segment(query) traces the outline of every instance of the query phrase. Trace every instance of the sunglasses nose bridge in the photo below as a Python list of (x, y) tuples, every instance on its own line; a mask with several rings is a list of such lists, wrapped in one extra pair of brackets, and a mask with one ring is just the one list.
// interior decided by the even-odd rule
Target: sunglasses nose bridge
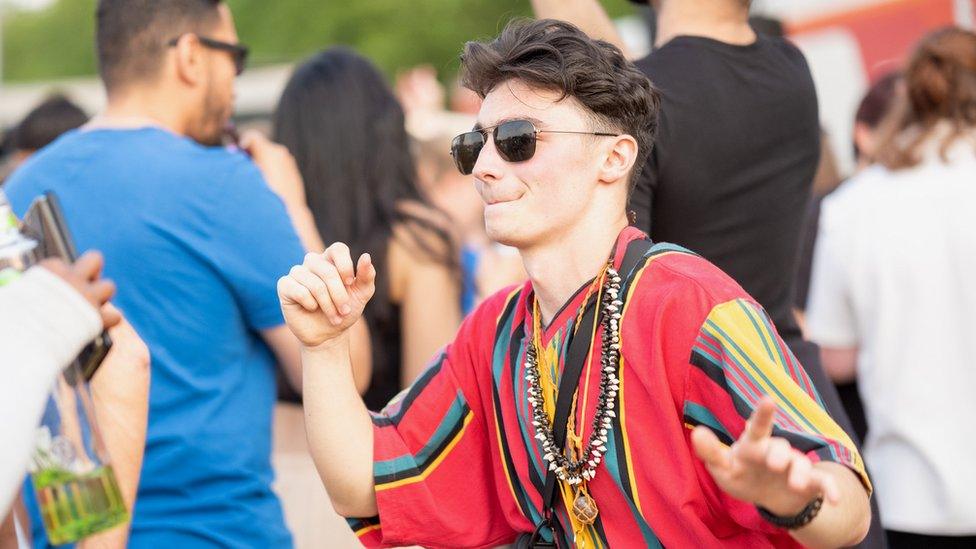
[(488, 179), (497, 178), (499, 168), (506, 160), (500, 155), (495, 142), (493, 130), (481, 130), (480, 132), (484, 138), (484, 142), (474, 164), (472, 172), (475, 177), (483, 180)]

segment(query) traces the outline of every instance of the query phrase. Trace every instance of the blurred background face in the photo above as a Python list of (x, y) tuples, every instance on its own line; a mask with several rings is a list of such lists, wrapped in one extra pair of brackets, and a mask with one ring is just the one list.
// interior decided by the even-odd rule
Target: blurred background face
[[(553, 241), (558, 238), (580, 218), (590, 201), (597, 186), (598, 172), (597, 150), (593, 136), (546, 133), (538, 134), (535, 155), (527, 161), (515, 163), (504, 160), (498, 153), (489, 132), (489, 137), (474, 167), (475, 185), (485, 205), (485, 223), (487, 234), (492, 240), (524, 250)], [(583, 108), (573, 97), (558, 101), (559, 93), (531, 88), (520, 81), (508, 81), (499, 85), (486, 96), (478, 116), (479, 127), (491, 127), (508, 120), (526, 119), (534, 121), (537, 130), (595, 131)]]
[[(220, 145), (223, 131), (233, 113), (234, 93), (234, 83), (236, 72), (233, 56), (230, 52), (209, 48), (202, 48), (207, 72), (194, 122), (188, 129), (189, 137), (204, 145)], [(219, 22), (212, 30), (202, 36), (228, 43), (235, 44), (239, 41), (231, 13), (225, 3), (218, 6)]]

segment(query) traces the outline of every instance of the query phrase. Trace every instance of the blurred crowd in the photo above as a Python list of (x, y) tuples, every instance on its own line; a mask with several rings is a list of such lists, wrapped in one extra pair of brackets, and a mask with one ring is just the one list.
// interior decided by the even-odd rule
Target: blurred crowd
[[(89, 116), (62, 94), (49, 97), (2, 137), (4, 192), (18, 217), (46, 190), (57, 193), (78, 248), (101, 252), (71, 266), (51, 260), (30, 270), (46, 272), (0, 288), (0, 365), (15, 371), (34, 348), (61, 362), (102, 327), (109, 328), (115, 345), (91, 384), (102, 432), (132, 518), (128, 527), (85, 539), (80, 546), (170, 546), (190, 540), (227, 546), (355, 546), (356, 540), (330, 506), (305, 443), (300, 345), (282, 323), (276, 282), (308, 253), (321, 253), (330, 242), (346, 242), (354, 257), (368, 252), (378, 272), (376, 293), (352, 337), (354, 379), (369, 409), (377, 411), (417, 378), (471, 310), (490, 295), (526, 278), (517, 252), (487, 238), (481, 199), (449, 154), (453, 137), (473, 127), (480, 104), (478, 96), (426, 65), (402, 71), (391, 84), (369, 59), (345, 47), (326, 49), (297, 64), (268, 123), (233, 124), (234, 81), (248, 58), (226, 4), (192, 0), (151, 2), (100, 0), (95, 48), (108, 99), (106, 110)], [(959, 547), (976, 545), (976, 473), (970, 463), (976, 433), (968, 420), (976, 411), (968, 391), (976, 382), (967, 357), (976, 300), (976, 107), (976, 34), (961, 28), (943, 28), (923, 37), (898, 70), (872, 82), (853, 119), (856, 173), (840, 174), (818, 120), (816, 90), (803, 56), (771, 21), (757, 21), (755, 37), (720, 33), (738, 0), (663, 0), (656, 3), (655, 50), (635, 63), (663, 93), (657, 139), (631, 200), (632, 222), (655, 240), (683, 245), (722, 268), (760, 302), (816, 385), (829, 412), (861, 445), (875, 488), (875, 523), (863, 547)], [(23, 458), (3, 460), (5, 478), (0, 546), (46, 546), (45, 531), (29, 481), (16, 490), (26, 471)], [(535, 1), (537, 17), (569, 20), (591, 35), (626, 48), (598, 2)], [(65, 309), (17, 298), (31, 291), (65, 304), (77, 293), (88, 298)], [(36, 406), (9, 406), (3, 416), (36, 424)], [(117, 286), (106, 319), (108, 292), (91, 292), (103, 275)], [(30, 314), (38, 317), (34, 331), (16, 331)], [(82, 333), (60, 328), (76, 317)]]

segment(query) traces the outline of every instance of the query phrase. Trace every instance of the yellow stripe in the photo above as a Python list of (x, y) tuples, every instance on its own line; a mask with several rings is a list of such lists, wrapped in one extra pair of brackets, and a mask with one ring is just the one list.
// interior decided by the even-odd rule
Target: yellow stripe
[(396, 488), (425, 480), (440, 464), (450, 453), (463, 436), (474, 415), (472, 411), (469, 411), (464, 420), (462, 428), (436, 459), (421, 474), (391, 482), (378, 485), (374, 489), (378, 492)]
[[(812, 424), (817, 433), (835, 440), (847, 448), (852, 457), (853, 464), (866, 486), (871, 487), (864, 469), (863, 462), (850, 438), (816, 402), (781, 368), (770, 368), (771, 362), (766, 358), (760, 335), (755, 330), (749, 318), (735, 300), (716, 306), (707, 317), (722, 330), (724, 334), (706, 327), (706, 331), (715, 338), (723, 342), (723, 350), (738, 359), (740, 365), (753, 383), (776, 401), (779, 409), (793, 419), (801, 428), (806, 423)], [(764, 325), (760, 324), (761, 331), (765, 331)], [(776, 396), (777, 390), (784, 398)], [(787, 407), (786, 401), (793, 405)], [(763, 374), (769, 381), (764, 380)]]
[(785, 371), (788, 371), (787, 364), (780, 359), (781, 353), (777, 352), (778, 346), (772, 334), (766, 329), (762, 318), (759, 317), (759, 312), (747, 303), (744, 312), (758, 327), (761, 339), (769, 348), (772, 355), (771, 359)]
[(378, 524), (377, 525), (373, 525), (365, 527), (355, 531), (355, 536), (360, 537), (370, 532), (380, 529), (382, 525)]

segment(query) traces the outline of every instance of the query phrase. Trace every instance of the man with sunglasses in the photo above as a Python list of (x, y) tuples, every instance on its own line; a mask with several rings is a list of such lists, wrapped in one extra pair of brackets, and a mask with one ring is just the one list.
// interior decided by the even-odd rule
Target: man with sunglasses
[[(105, 255), (105, 272), (118, 282), (117, 303), (149, 346), (153, 369), (145, 459), (131, 529), (130, 547), (289, 547), (291, 543), (279, 502), (271, 490), (271, 416), (276, 393), (275, 365), (282, 364), (290, 382), (300, 387), (299, 344), (285, 326), (275, 293), (276, 280), (309, 249), (322, 249), (303, 198), (301, 180), (293, 161), (283, 149), (263, 139), (250, 140), (249, 154), (219, 146), (233, 107), (235, 77), (243, 70), (247, 49), (239, 43), (228, 5), (216, 0), (99, 0), (97, 10), (97, 55), (108, 98), (107, 108), (88, 125), (70, 133), (39, 152), (12, 176), (5, 188), (16, 210), (22, 214), (34, 197), (50, 189), (57, 193), (79, 248), (99, 248)], [(35, 514), (34, 541), (43, 544), (40, 516)]]
[(456, 137), (451, 150), (460, 171), (471, 174), (485, 205), (485, 223), (490, 238), (518, 249), (530, 280), (491, 297), (468, 317), (456, 337), (413, 386), (378, 413), (369, 413), (356, 393), (350, 369), (348, 329), (356, 324), (374, 289), (376, 272), (366, 253), (355, 262), (343, 243), (309, 256), (278, 283), (286, 323), (303, 344), (305, 404), (310, 450), (334, 505), (368, 546), (482, 547), (516, 542), (519, 547), (726, 547), (843, 546), (861, 540), (869, 522), (869, 481), (852, 442), (827, 414), (809, 380), (756, 301), (709, 262), (675, 245), (651, 243), (628, 223), (625, 207), (638, 168), (652, 145), (660, 99), (648, 80), (609, 43), (593, 41), (571, 24), (544, 20), (511, 23), (493, 43), (469, 42), (462, 57), (464, 83), (484, 98), (475, 130)]

